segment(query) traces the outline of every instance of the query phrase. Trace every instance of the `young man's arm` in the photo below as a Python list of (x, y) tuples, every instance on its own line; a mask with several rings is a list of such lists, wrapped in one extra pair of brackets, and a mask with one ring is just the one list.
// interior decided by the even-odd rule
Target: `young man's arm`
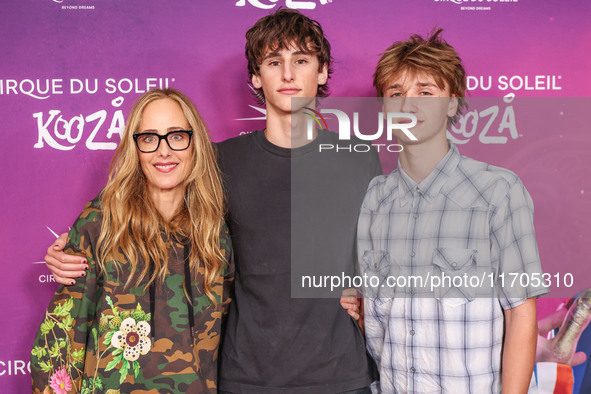
[(45, 257), (46, 266), (52, 273), (56, 281), (61, 284), (68, 285), (72, 285), (76, 282), (73, 279), (81, 277), (85, 274), (85, 270), (88, 269), (88, 265), (85, 259), (79, 256), (69, 255), (63, 252), (67, 241), (68, 234), (64, 232), (53, 244), (48, 247), (46, 256)]
[[(497, 201), (497, 208), (492, 219), (492, 244), (491, 253), (493, 262), (498, 262), (499, 273), (516, 273), (530, 278), (541, 277), (542, 273), (536, 240), (533, 220), (534, 212), (532, 199), (522, 183), (514, 174), (505, 173), (504, 177), (509, 183), (498, 182), (493, 201)], [(527, 393), (534, 367), (537, 338), (536, 297), (548, 292), (541, 284), (535, 285), (532, 280), (526, 286), (501, 284), (499, 298), (505, 312), (505, 333), (502, 364), (502, 393)]]
[(522, 304), (514, 308), (505, 310), (505, 336), (503, 349), (502, 370), (502, 394), (520, 394), (527, 393), (534, 367), (537, 336), (536, 298), (529, 298)]

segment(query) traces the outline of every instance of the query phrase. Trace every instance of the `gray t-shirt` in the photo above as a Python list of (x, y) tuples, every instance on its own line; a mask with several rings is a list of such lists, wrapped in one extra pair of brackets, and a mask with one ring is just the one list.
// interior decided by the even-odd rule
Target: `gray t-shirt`
[[(365, 387), (371, 383), (370, 370), (363, 337), (358, 325), (339, 304), (340, 289), (332, 298), (293, 298), (292, 265), (298, 269), (300, 261), (309, 260), (304, 267), (317, 266), (328, 272), (353, 274), (355, 263), (355, 236), (358, 213), (369, 182), (374, 176), (382, 174), (377, 152), (356, 153), (338, 152), (327, 154), (318, 150), (320, 143), (337, 143), (337, 134), (322, 130), (316, 139), (306, 146), (292, 150), (275, 146), (266, 139), (263, 131), (256, 131), (250, 134), (230, 139), (219, 144), (220, 164), (224, 175), (228, 204), (227, 219), (233, 243), (236, 268), (234, 300), (231, 305), (223, 340), (220, 364), (220, 390), (229, 392), (334, 393)], [(316, 297), (326, 294), (311, 294)]]

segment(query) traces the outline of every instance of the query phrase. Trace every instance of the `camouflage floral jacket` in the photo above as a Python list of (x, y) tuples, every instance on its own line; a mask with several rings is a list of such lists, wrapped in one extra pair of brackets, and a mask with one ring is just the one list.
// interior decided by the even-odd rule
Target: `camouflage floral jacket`
[[(151, 291), (149, 286), (125, 287), (128, 273), (123, 262), (119, 275), (113, 262), (106, 264), (107, 276), (98, 275), (95, 260), (95, 249), (100, 229), (102, 215), (99, 202), (95, 199), (87, 204), (70, 232), (66, 252), (87, 258), (90, 267), (85, 277), (79, 278), (72, 286), (60, 286), (51, 301), (36, 336), (31, 354), (31, 369), (33, 393), (213, 393), (217, 392), (217, 364), (222, 320), (231, 298), (234, 266), (228, 264), (212, 288), (218, 303), (214, 306), (202, 291), (203, 267), (199, 268), (197, 275), (191, 274), (191, 289), (193, 317), (193, 336), (190, 329), (189, 306), (184, 289), (186, 247), (180, 242), (170, 242), (168, 268), (169, 272), (163, 284), (156, 284)], [(228, 232), (225, 227), (221, 240), (226, 259), (231, 262), (231, 250)]]

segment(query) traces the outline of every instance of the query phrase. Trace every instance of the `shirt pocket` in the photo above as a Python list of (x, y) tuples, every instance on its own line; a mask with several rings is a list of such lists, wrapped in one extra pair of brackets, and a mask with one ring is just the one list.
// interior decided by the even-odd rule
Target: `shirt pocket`
[(360, 261), (360, 273), (362, 277), (362, 291), (364, 296), (372, 298), (391, 298), (393, 295), (391, 290), (386, 285), (387, 277), (392, 275), (395, 269), (395, 265), (388, 251), (382, 250), (365, 250)]
[(471, 278), (475, 276), (477, 272), (478, 251), (474, 249), (451, 248), (447, 247), (434, 248), (432, 262), (434, 267), (433, 274), (441, 279), (434, 282), (439, 285), (433, 287), (434, 295), (437, 300), (443, 304), (448, 306), (455, 307), (471, 302), (476, 297), (476, 289)]

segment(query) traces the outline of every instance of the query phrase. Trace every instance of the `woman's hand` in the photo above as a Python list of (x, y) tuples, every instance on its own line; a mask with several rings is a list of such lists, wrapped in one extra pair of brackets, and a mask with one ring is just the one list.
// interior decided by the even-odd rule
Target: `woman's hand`
[(63, 252), (67, 241), (67, 233), (63, 233), (47, 250), (47, 253), (45, 257), (45, 262), (47, 267), (51, 272), (58, 283), (66, 285), (72, 285), (76, 282), (73, 279), (80, 277), (85, 276), (88, 265), (86, 259), (77, 256), (69, 255)]

